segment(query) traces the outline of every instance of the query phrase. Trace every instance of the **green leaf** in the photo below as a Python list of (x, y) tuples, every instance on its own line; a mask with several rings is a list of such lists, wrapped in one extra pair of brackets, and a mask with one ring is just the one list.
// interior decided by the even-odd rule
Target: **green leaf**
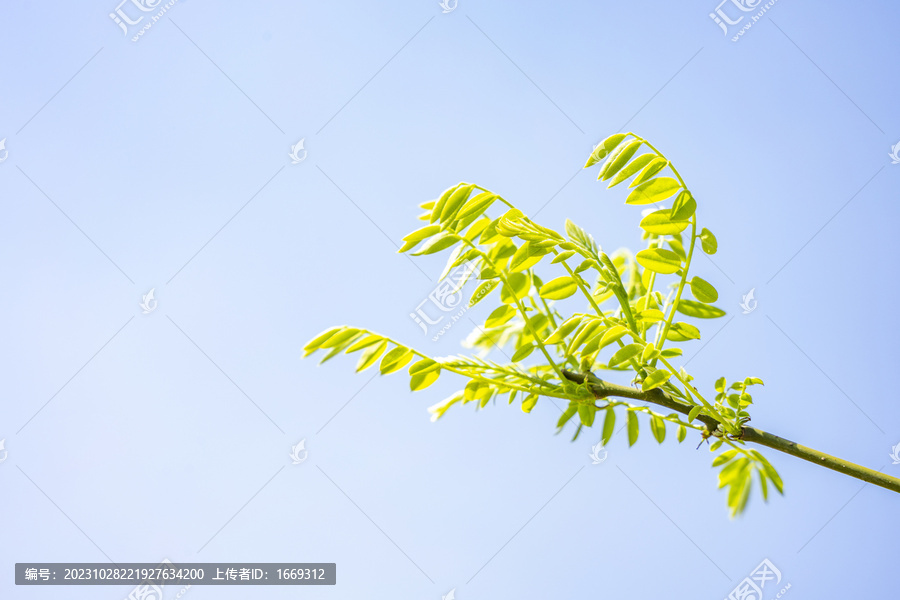
[(712, 255), (717, 252), (717, 240), (713, 233), (704, 227), (699, 235), (701, 242), (702, 250), (707, 254)]
[(515, 253), (511, 259), (508, 267), (511, 272), (523, 271), (537, 264), (550, 251), (537, 248), (529, 242), (525, 242)]
[(581, 401), (578, 405), (578, 412), (581, 423), (585, 426), (591, 427), (594, 421), (596, 412), (596, 406)]
[(409, 349), (401, 346), (397, 346), (388, 352), (381, 361), (380, 367), (380, 371), (382, 375), (388, 374), (397, 371), (406, 365), (414, 357), (414, 353)]
[(513, 304), (518, 300), (526, 296), (530, 288), (531, 282), (527, 274), (519, 272), (509, 274), (501, 290), (501, 301), (507, 304)]
[(559, 263), (571, 257), (577, 253), (573, 250), (567, 250), (557, 255), (551, 262), (551, 264)]
[(527, 344), (519, 348), (518, 348), (511, 358), (511, 362), (517, 362), (522, 360), (528, 357), (538, 346), (531, 344)]
[(567, 276), (563, 276), (554, 279), (548, 282), (541, 287), (539, 293), (542, 298), (554, 300), (558, 300), (570, 297), (577, 291), (578, 287), (576, 281), (571, 277)]
[(609, 154), (627, 135), (619, 133), (608, 137), (595, 148), (583, 168), (587, 168), (597, 163)]
[(356, 372), (360, 372), (368, 368), (374, 364), (385, 350), (388, 344), (387, 340), (383, 340), (378, 344), (366, 349), (361, 356), (356, 368)]
[(598, 347), (602, 348), (619, 339), (627, 333), (628, 329), (625, 327), (620, 325), (616, 325), (605, 332), (599, 343)]
[(683, 442), (686, 437), (687, 431), (686, 427), (683, 425), (679, 425), (679, 427), (677, 433), (677, 439), (679, 443)]
[(370, 346), (384, 339), (383, 337), (375, 334), (370, 334), (356, 341), (344, 351), (349, 354)]
[(471, 184), (460, 187), (449, 196), (442, 209), (440, 216), (440, 222), (444, 223), (454, 218), (456, 214), (468, 198), (475, 186)]
[(668, 381), (672, 374), (667, 369), (659, 369), (649, 374), (642, 382), (642, 391), (648, 391), (658, 387)]
[(665, 358), (674, 358), (682, 355), (684, 351), (680, 348), (668, 348), (661, 351), (659, 354)]
[(635, 343), (624, 346), (616, 351), (608, 361), (608, 366), (615, 366), (631, 359), (638, 355), (642, 350), (642, 345)]
[(334, 327), (327, 330), (317, 336), (306, 344), (303, 349), (305, 356), (320, 348), (322, 344), (335, 334), (344, 329), (344, 327), (340, 326), (338, 327)]
[(664, 441), (666, 433), (666, 428), (664, 419), (656, 415), (652, 415), (650, 421), (651, 430), (654, 437), (660, 445)]
[(602, 431), (602, 444), (605, 445), (609, 442), (614, 432), (616, 418), (615, 413), (613, 408), (607, 408)]
[(696, 202), (690, 192), (684, 189), (677, 197), (671, 209), (671, 219), (675, 221), (684, 221), (689, 220), (696, 210)]
[(669, 250), (661, 248), (648, 248), (637, 253), (636, 258), (637, 262), (645, 268), (660, 274), (671, 274), (677, 272), (681, 267), (681, 259), (677, 254)]
[(329, 337), (318, 345), (322, 348), (336, 348), (340, 347), (360, 334), (360, 330), (356, 328), (342, 328), (342, 330)]
[(641, 173), (633, 180), (629, 187), (635, 187), (647, 181), (663, 169), (669, 163), (664, 157), (658, 156), (648, 163)]
[(667, 334), (666, 339), (670, 341), (679, 342), (695, 339), (700, 339), (701, 337), (699, 329), (693, 325), (683, 322), (677, 322), (672, 325)]
[(412, 375), (410, 382), (410, 387), (411, 391), (419, 391), (428, 387), (438, 379), (440, 375), (440, 369), (419, 373)]
[(508, 322), (517, 312), (515, 308), (509, 305), (504, 304), (499, 307), (490, 313), (485, 323), (485, 328), (493, 328)]
[(659, 202), (668, 198), (681, 188), (680, 184), (676, 179), (668, 177), (658, 177), (645, 182), (636, 187), (626, 198), (626, 204), (635, 205), (641, 205)]
[(627, 144), (620, 146), (609, 158), (600, 171), (598, 179), (607, 180), (618, 172), (632, 157), (643, 142), (640, 140), (633, 140)]
[(703, 405), (696, 405), (689, 411), (688, 418), (688, 422), (693, 422), (703, 409)]
[(559, 344), (580, 325), (582, 318), (581, 316), (573, 316), (568, 319), (559, 326), (545, 341), (545, 345)]
[(538, 400), (538, 394), (531, 394), (523, 399), (521, 407), (523, 412), (530, 413), (536, 404)]
[(640, 221), (640, 227), (649, 233), (660, 235), (669, 235), (682, 232), (690, 223), (686, 221), (676, 221), (671, 218), (671, 210), (667, 209), (662, 209), (649, 214)]
[(636, 158), (618, 172), (610, 181), (607, 188), (610, 188), (618, 184), (627, 179), (642, 169), (652, 160), (658, 156), (653, 153), (646, 153)]
[(397, 251), (401, 253), (406, 252), (418, 245), (421, 241), (430, 237), (440, 232), (441, 229), (439, 225), (428, 225), (409, 234), (403, 238), (404, 245)]
[(442, 213), (444, 206), (452, 194), (465, 184), (460, 183), (444, 191), (439, 199), (434, 202), (429, 219), (430, 223), (434, 223), (438, 221)]
[(444, 400), (428, 408), (428, 412), (432, 413), (431, 420), (435, 421), (442, 417), (451, 406), (463, 400), (463, 392), (457, 392), (445, 400)]
[(712, 463), (712, 467), (717, 467), (722, 465), (728, 462), (734, 458), (738, 454), (738, 450), (734, 449), (731, 449), (722, 453), (715, 458)]
[(429, 358), (424, 358), (410, 365), (408, 372), (411, 376), (440, 370), (440, 364), (437, 362)]
[(703, 303), (710, 304), (718, 300), (718, 292), (714, 286), (698, 276), (694, 276), (690, 282), (691, 291), (695, 298)]
[(560, 417), (557, 423), (557, 428), (562, 429), (569, 420), (576, 414), (577, 410), (577, 402), (571, 402), (567, 408)]
[(637, 416), (634, 412), (629, 410), (627, 413), (627, 430), (629, 447), (634, 445), (638, 438), (639, 432), (639, 424)]
[(591, 235), (586, 232), (580, 227), (567, 218), (565, 225), (565, 230), (570, 239), (578, 246), (590, 254), (596, 254), (597, 250), (597, 245)]
[(492, 280), (482, 282), (473, 292), (468, 303), (469, 308), (473, 306), (485, 298), (498, 284), (499, 282)]
[(719, 488), (725, 487), (727, 484), (740, 475), (740, 472), (750, 464), (749, 458), (742, 457), (728, 463), (721, 471), (718, 478), (719, 482)]
[(655, 348), (655, 344), (651, 341), (643, 348), (639, 362), (646, 363), (655, 358), (659, 355)]
[(412, 253), (413, 256), (429, 255), (446, 249), (456, 244), (459, 240), (455, 234), (448, 232), (444, 232), (431, 238), (419, 251)]
[(720, 308), (706, 304), (685, 299), (681, 299), (676, 307), (677, 311), (688, 316), (696, 318), (716, 318), (724, 316), (726, 312)]
[(488, 192), (483, 192), (471, 197), (460, 210), (457, 216), (458, 220), (482, 214), (499, 196)]

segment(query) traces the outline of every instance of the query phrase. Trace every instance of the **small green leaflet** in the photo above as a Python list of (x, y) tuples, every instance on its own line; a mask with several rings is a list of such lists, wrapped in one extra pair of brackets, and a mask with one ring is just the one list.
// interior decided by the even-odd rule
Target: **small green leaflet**
[(587, 168), (597, 163), (609, 154), (627, 135), (619, 133), (608, 137), (595, 148), (583, 168)]
[(726, 315), (725, 311), (717, 307), (706, 304), (685, 299), (681, 299), (677, 305), (677, 311), (688, 316), (696, 318), (717, 318)]
[(627, 428), (629, 447), (634, 445), (638, 438), (639, 432), (639, 424), (637, 416), (633, 411), (629, 410), (627, 413)]
[(707, 254), (712, 255), (717, 252), (717, 240), (713, 233), (704, 227), (699, 235), (701, 242), (702, 250)]
[(660, 274), (671, 274), (677, 272), (681, 267), (681, 260), (679, 256), (670, 250), (662, 248), (650, 248), (638, 252), (635, 258), (639, 264), (645, 268)]
[(718, 300), (718, 292), (714, 286), (698, 276), (694, 276), (690, 282), (691, 291), (695, 298), (704, 303), (709, 304)]
[(640, 205), (649, 204), (667, 199), (680, 189), (681, 185), (676, 179), (668, 177), (658, 177), (645, 182), (636, 187), (626, 198), (626, 204), (635, 205)]
[(633, 358), (639, 354), (642, 350), (642, 346), (636, 343), (633, 343), (625, 346), (616, 351), (608, 361), (608, 366), (615, 366)]
[(576, 292), (578, 288), (577, 284), (573, 278), (568, 276), (562, 276), (548, 282), (541, 287), (539, 292), (540, 296), (546, 299), (558, 300), (570, 297)]
[(671, 216), (671, 210), (667, 209), (663, 209), (658, 211), (651, 213), (642, 219), (640, 223), (640, 227), (649, 233), (660, 235), (669, 235), (682, 232), (689, 224), (689, 222), (673, 220)]
[(677, 197), (671, 210), (671, 219), (677, 221), (685, 221), (691, 218), (696, 210), (696, 202), (689, 191), (683, 190)]
[(668, 381), (672, 374), (668, 370), (660, 369), (649, 374), (642, 382), (642, 390), (647, 391), (658, 387)]

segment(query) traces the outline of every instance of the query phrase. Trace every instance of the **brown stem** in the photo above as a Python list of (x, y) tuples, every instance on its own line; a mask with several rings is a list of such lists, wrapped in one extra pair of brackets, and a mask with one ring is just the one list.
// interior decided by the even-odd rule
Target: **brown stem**
[[(742, 435), (738, 439), (768, 447), (875, 485), (900, 493), (900, 480), (882, 473), (827, 454), (753, 427), (742, 427)], [(587, 383), (589, 388), (598, 399), (613, 396), (639, 400), (659, 405), (683, 414), (688, 414), (693, 406), (674, 398), (659, 388), (645, 391), (611, 383), (602, 380), (591, 373), (586, 374), (563, 370), (563, 375), (569, 380), (579, 384)], [(719, 422), (708, 415), (700, 414), (695, 419), (705, 424), (708, 431), (713, 432), (718, 428)]]

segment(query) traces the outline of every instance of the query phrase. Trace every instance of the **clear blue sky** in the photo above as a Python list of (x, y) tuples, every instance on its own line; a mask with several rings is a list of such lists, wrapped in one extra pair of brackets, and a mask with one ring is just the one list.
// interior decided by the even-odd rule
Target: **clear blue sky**
[[(0, 263), (6, 291), (0, 297), (0, 434), (9, 456), (0, 465), (0, 597), (123, 599), (129, 588), (20, 588), (13, 585), (13, 563), (28, 561), (324, 561), (338, 563), (338, 587), (253, 590), (257, 598), (439, 598), (455, 587), (457, 598), (724, 597), (766, 557), (780, 570), (790, 599), (894, 594), (900, 496), (789, 457), (767, 452), (786, 482), (786, 494), (765, 504), (755, 494), (745, 515), (731, 522), (707, 452), (694, 439), (658, 446), (645, 431), (635, 448), (616, 436), (600, 466), (587, 458), (600, 433), (591, 430), (575, 443), (553, 434), (557, 411), (544, 401), (529, 416), (514, 407), (457, 408), (435, 425), (425, 409), (462, 385), (447, 375), (426, 391), (410, 395), (405, 376), (354, 375), (352, 360), (300, 361), (302, 343), (329, 325), (347, 323), (383, 331), (439, 356), (456, 352), (469, 330), (461, 323), (432, 343), (407, 316), (430, 291), (443, 259), (407, 260), (393, 243), (417, 226), (417, 205), (462, 179), (494, 189), (551, 227), (576, 219), (608, 249), (639, 244), (638, 212), (580, 168), (594, 144), (624, 127), (645, 136), (674, 161), (698, 200), (700, 221), (719, 236), (719, 254), (697, 262), (697, 273), (717, 285), (728, 317), (708, 324), (683, 361), (706, 390), (717, 377), (761, 376), (768, 384), (755, 395), (754, 425), (897, 476), (889, 454), (900, 441), (900, 408), (892, 392), (897, 356), (897, 197), (900, 169), (887, 155), (899, 139), (897, 44), (900, 7), (884, 0), (857, 4), (779, 0), (735, 43), (709, 17), (717, 2), (460, 2), (446, 15), (436, 1), (216, 3), (179, 0), (135, 43), (109, 17), (116, 2), (32, 3), (16, 0), (0, 7), (0, 136), (9, 155), (0, 165)], [(247, 598), (246, 589), (194, 587), (187, 598)], [(737, 304), (753, 287), (759, 308), (745, 316)], [(291, 465), (290, 448), (305, 438), (309, 459)], [(152, 287), (158, 308), (144, 315), (138, 303)], [(298, 165), (287, 154), (302, 137), (307, 155)], [(736, 19), (742, 13), (730, 2), (721, 11)], [(141, 13), (130, 2), (121, 9), (133, 19)]]

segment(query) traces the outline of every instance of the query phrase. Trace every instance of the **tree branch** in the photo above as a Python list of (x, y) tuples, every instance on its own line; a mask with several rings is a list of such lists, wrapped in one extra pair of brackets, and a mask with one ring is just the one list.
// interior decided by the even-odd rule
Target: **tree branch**
[[(900, 480), (882, 473), (821, 452), (759, 429), (751, 427), (743, 427), (741, 436), (733, 439), (757, 444), (771, 448), (895, 492), (900, 493)], [(645, 391), (604, 381), (591, 373), (577, 373), (563, 369), (563, 374), (567, 379), (579, 384), (586, 383), (593, 394), (598, 398), (613, 396), (639, 400), (661, 406), (686, 415), (694, 407), (672, 397), (660, 388)], [(707, 415), (700, 414), (695, 418), (705, 424), (708, 431), (712, 432), (718, 428), (719, 422)]]

